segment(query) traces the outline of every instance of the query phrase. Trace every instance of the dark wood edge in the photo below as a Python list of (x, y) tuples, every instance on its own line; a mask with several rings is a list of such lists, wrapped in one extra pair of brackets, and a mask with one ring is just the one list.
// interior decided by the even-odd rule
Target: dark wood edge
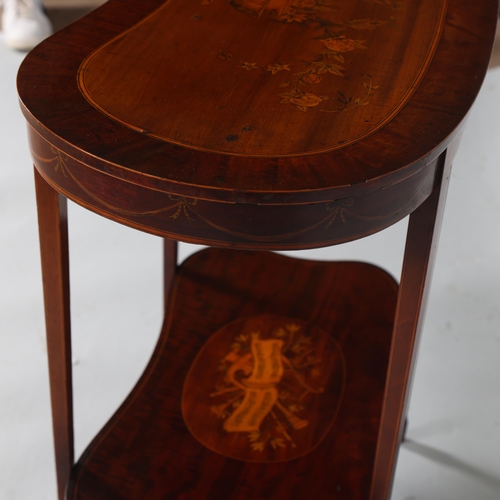
[[(266, 205), (232, 204), (180, 197), (136, 185), (92, 169), (59, 151), (29, 126), (30, 146), (34, 162), (41, 175), (56, 189), (65, 196), (95, 213), (137, 229), (164, 237), (188, 242), (240, 248), (267, 249), (294, 249), (313, 248), (346, 242), (378, 232), (400, 220), (418, 207), (431, 194), (435, 168), (435, 162), (407, 177), (402, 176), (399, 182), (374, 191), (368, 191), (362, 196), (342, 198), (330, 202), (290, 205)], [(117, 192), (128, 193), (120, 198), (115, 197)], [(100, 186), (94, 193), (93, 186)]]
[[(447, 142), (440, 145), (435, 150), (416, 161), (384, 176), (377, 177), (365, 182), (341, 185), (331, 188), (288, 191), (284, 190), (272, 193), (248, 190), (240, 191), (229, 188), (214, 189), (202, 187), (192, 184), (173, 183), (147, 174), (129, 170), (125, 167), (107, 164), (106, 168), (102, 168), (102, 160), (86, 153), (52, 133), (36, 121), (32, 123), (33, 117), (21, 102), (21, 108), (29, 124), (31, 130), (62, 153), (80, 163), (89, 169), (134, 185), (139, 185), (155, 191), (202, 200), (231, 204), (282, 205), (307, 205), (313, 203), (336, 201), (340, 199), (351, 197), (355, 188), (356, 196), (362, 196), (378, 190), (386, 189), (403, 181), (417, 174), (432, 163), (446, 147)], [(465, 123), (464, 119), (449, 138), (450, 141), (462, 133)]]
[(67, 209), (66, 199), (50, 186), (34, 168), (37, 200), (45, 314), (47, 347), (55, 454), (58, 496), (59, 500), (64, 500), (66, 489), (74, 459), (73, 403), (71, 345), (70, 295), (69, 286), (69, 267)]
[[(455, 102), (443, 102), (452, 96), (434, 95), (428, 91), (433, 85), (446, 86), (443, 68), (453, 65), (454, 61), (449, 61), (447, 49), (451, 42), (455, 44), (457, 60), (461, 58), (461, 38), (470, 43), (471, 35), (455, 23), (454, 12), (466, 12), (465, 0), (449, 0), (449, 8), (442, 36), (435, 53), (435, 57), (421, 83), (408, 103), (395, 118), (380, 131), (364, 141), (331, 154), (312, 155), (306, 158), (319, 164), (341, 164), (355, 158), (360, 165), (373, 163), (373, 150), (384, 150), (384, 144), (391, 145), (382, 161), (378, 161), (369, 178), (363, 177), (364, 183), (377, 182), (383, 186), (394, 182), (392, 175), (399, 169), (419, 163), (421, 168), (438, 156), (445, 148), (473, 102), (486, 72), (490, 49), (493, 45), (495, 16), (498, 7), (496, 0), (483, 0), (484, 28), (473, 67), (460, 68), (468, 84), (461, 91), (461, 97), (454, 96)], [(322, 188), (305, 186), (301, 189), (288, 189), (286, 176), (281, 179), (279, 190), (255, 188), (250, 185), (225, 185), (188, 183), (184, 180), (145, 172), (140, 173), (131, 166), (115, 164), (110, 160), (97, 157), (75, 146), (42, 125), (37, 117), (31, 114), (32, 103), (27, 103), (27, 107), (23, 104), (25, 115), (34, 128), (63, 151), (75, 155), (98, 169), (139, 184), (154, 186), (160, 189), (182, 195), (248, 203), (269, 203), (270, 198), (279, 202), (306, 203), (315, 200), (332, 198), (331, 191), (343, 187), (361, 188), (353, 174), (354, 185), (332, 185)], [(110, 24), (108, 18), (114, 9), (120, 9), (124, 7), (120, 0), (112, 0), (83, 20), (50, 39), (46, 44), (55, 50), (60, 43), (65, 43), (69, 31), (77, 40), (92, 24), (93, 20), (106, 20), (107, 32), (88, 32), (93, 38), (91, 43), (86, 39), (86, 51), (93, 44), (95, 48), (121, 33), (161, 4), (161, 0), (146, 0), (137, 4), (125, 17), (121, 26)], [(131, 130), (125, 132), (122, 125), (114, 123), (87, 104), (86, 112), (108, 128), (113, 128), (120, 134), (147, 149), (160, 147), (159, 142)], [(435, 121), (440, 123), (439, 131), (427, 132), (425, 123), (411, 130), (415, 140), (412, 148), (408, 148), (407, 136), (400, 131), (413, 128), (415, 116), (422, 112), (424, 102), (429, 126)], [(198, 164), (226, 161), (217, 155), (188, 150), (189, 154)], [(264, 161), (279, 165), (281, 170), (286, 171), (288, 159), (245, 160), (246, 167), (251, 169), (253, 164)], [(83, 60), (88, 54), (80, 47), (74, 45), (68, 48), (68, 60)], [(172, 145), (171, 149), (178, 154), (182, 148)], [(28, 83), (24, 82), (20, 87), (21, 99), (25, 93), (22, 88)], [(35, 60), (39, 53), (35, 50), (31, 58)], [(459, 62), (465, 65), (466, 58)], [(24, 79), (22, 66), (20, 74)]]
[[(60, 187), (53, 185), (53, 189), (57, 189), (61, 194), (84, 208), (108, 219), (138, 230), (157, 236), (171, 240), (180, 241), (186, 243), (216, 247), (224, 247), (245, 250), (261, 249), (262, 250), (305, 250), (331, 246), (345, 243), (373, 235), (385, 229), (388, 225), (383, 225), (379, 227), (375, 227), (355, 236), (351, 235), (341, 238), (337, 237), (320, 242), (314, 241), (303, 243), (285, 243), (275, 242), (269, 243), (246, 241), (235, 242), (228, 239), (224, 240), (220, 239), (213, 239), (191, 236), (165, 231), (132, 221), (130, 219), (113, 214), (103, 210), (96, 210), (95, 206), (83, 202), (68, 192), (60, 189)], [(393, 223), (395, 223), (407, 216), (407, 213), (401, 213), (401, 216)], [(42, 174), (40, 174), (48, 184), (52, 185), (52, 182)]]
[(165, 315), (167, 312), (168, 305), (170, 298), (170, 296), (178, 267), (178, 244), (175, 240), (164, 238), (163, 243), (163, 254), (164, 292), (164, 301)]

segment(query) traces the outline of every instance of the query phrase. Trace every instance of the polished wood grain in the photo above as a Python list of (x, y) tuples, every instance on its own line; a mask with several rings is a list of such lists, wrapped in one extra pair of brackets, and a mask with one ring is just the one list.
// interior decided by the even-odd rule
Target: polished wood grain
[[(243, 498), (388, 500), (390, 492), (423, 318), (449, 173), (466, 117), (484, 78), (494, 38), (498, 0), (185, 0), (111, 0), (96, 11), (46, 40), (26, 57), (19, 70), (18, 85), (36, 176), (59, 499), (64, 500), (69, 478), (68, 500)], [(69, 293), (66, 197), (111, 220), (164, 237), (163, 270), (166, 314), (160, 340), (149, 366), (127, 400), (73, 467)], [(365, 264), (295, 261), (257, 250), (313, 248), (345, 242), (381, 231), (410, 214), (410, 221), (400, 290), (383, 272)], [(274, 333), (291, 325), (307, 332), (311, 343), (322, 347), (329, 364), (313, 350), (310, 355), (329, 390), (316, 395), (313, 373), (291, 370), (298, 354)], [(234, 249), (204, 251), (177, 267), (177, 240)], [(307, 405), (283, 405), (292, 392), (278, 397), (282, 381), (308, 385)], [(229, 414), (226, 400), (206, 400), (231, 384), (243, 391)], [(259, 386), (252, 372), (276, 369)], [(213, 373), (216, 362), (226, 376)]]
[[(343, 498), (367, 500), (369, 493), (387, 370), (397, 292), (396, 282), (380, 269), (364, 263), (324, 263), (292, 259), (270, 253), (209, 249), (196, 254), (181, 265), (158, 346), (142, 378), (127, 400), (97, 437), (77, 463), (68, 497), (83, 500), (141, 499), (258, 498), (322, 499)], [(319, 444), (301, 458), (286, 460), (286, 449), (281, 463), (254, 463), (247, 460), (234, 460), (207, 448), (190, 433), (181, 412), (182, 395), (193, 403), (189, 380), (190, 368), (198, 371), (204, 365), (209, 380), (199, 382), (202, 389), (212, 382), (210, 354), (218, 361), (225, 349), (219, 350), (218, 331), (245, 333), (237, 326), (260, 323), (261, 332), (268, 324), (280, 327), (284, 316), (284, 326), (295, 323), (322, 342), (327, 340), (318, 330), (325, 332), (338, 347), (332, 354), (338, 360), (332, 369), (342, 376), (341, 352), (345, 361), (345, 379), (341, 403), (336, 418), (332, 418), (333, 408), (321, 411), (321, 405), (297, 413), (297, 417), (310, 419), (312, 428), (325, 435)], [(293, 434), (297, 447), (307, 445), (301, 439), (300, 430)], [(207, 427), (222, 422), (214, 413), (212, 421), (206, 414)], [(255, 460), (273, 451), (252, 451)], [(324, 397), (339, 397), (339, 388)], [(247, 443), (247, 435), (242, 435), (241, 444)]]
[(359, 142), (387, 124), (408, 101), (427, 70), (442, 32), (447, 0), (432, 0), (389, 2), (340, 2), (336, 0), (212, 0), (171, 0), (125, 33), (97, 49), (84, 60), (79, 71), (79, 87), (89, 102), (110, 117), (149, 136), (168, 142), (200, 150), (251, 156), (288, 156), (329, 151)]
[(69, 271), (67, 212), (67, 203), (65, 198), (49, 186), (35, 168), (35, 181), (39, 221), (40, 248), (42, 265), (47, 345), (49, 368), (53, 428), (57, 475), (57, 482), (59, 498), (64, 497), (74, 459), (73, 423), (72, 379)]
[(339, 345), (329, 333), (294, 318), (271, 315), (260, 315), (233, 321), (214, 333), (200, 350), (189, 370), (184, 383), (181, 404), (184, 421), (191, 434), (204, 446), (227, 457), (250, 462), (268, 463), (288, 461), (306, 455), (320, 444), (332, 426), (340, 407), (345, 386), (345, 360)]
[(226, 203), (189, 198), (134, 184), (97, 171), (57, 149), (29, 127), (31, 152), (36, 166), (60, 192), (84, 206), (118, 222), (158, 235), (195, 243), (251, 248), (296, 249), (330, 245), (347, 241), (379, 231), (397, 222), (417, 208), (429, 195), (432, 189), (435, 173), (435, 162), (430, 163), (425, 169), (421, 165), (412, 172), (401, 172), (394, 184), (361, 195), (351, 196), (352, 188), (345, 188), (338, 192), (339, 200), (307, 204), (272, 204)]
[(165, 310), (166, 310), (170, 297), (173, 282), (177, 268), (178, 252), (178, 245), (176, 241), (165, 238), (163, 243), (163, 252), (164, 290), (164, 298)]
[[(416, 81), (410, 97), (402, 108), (380, 129), (361, 140), (336, 150), (319, 153), (300, 154), (296, 151), (287, 156), (252, 157), (208, 152), (152, 137), (132, 123), (126, 125), (103, 113), (88, 101), (78, 84), (78, 74), (86, 58), (119, 37), (135, 35), (135, 42), (147, 53), (148, 47), (133, 27), (165, 3), (161, 0), (145, 0), (138, 2), (112, 0), (82, 20), (60, 32), (36, 49), (24, 60), (19, 73), (19, 92), (25, 116), (36, 131), (59, 150), (85, 165), (86, 170), (161, 192), (193, 199), (219, 201), (234, 204), (285, 205), (326, 202), (378, 192), (383, 201), (383, 190), (425, 167), (444, 150), (470, 108), (479, 89), (488, 64), (496, 26), (497, 0), (447, 0), (443, 24), (417, 23), (419, 29), (409, 30), (407, 38), (398, 33), (393, 40), (402, 54), (419, 40), (424, 40), (422, 52), (429, 54), (428, 32), (438, 30), (435, 47), (421, 79)], [(358, 0), (354, 2), (338, 2), (338, 6), (349, 5), (350, 12), (343, 20), (356, 19), (371, 8), (369, 18), (393, 17), (406, 24), (377, 28), (384, 31), (349, 31), (344, 35), (351, 40), (370, 40), (364, 49), (345, 53), (347, 74), (338, 80), (347, 84), (365, 72), (364, 63), (368, 57), (380, 58), (380, 40), (394, 31), (399, 32), (409, 24), (408, 9), (416, 15), (415, 20), (425, 19), (425, 9), (416, 9), (422, 2), (414, 0), (401, 0), (402, 11), (392, 11), (391, 2), (373, 2)], [(222, 64), (222, 69), (198, 80), (201, 89), (235, 73), (234, 66), (215, 57), (214, 64)], [(266, 47), (260, 47), (261, 52), (274, 50), (281, 45), (281, 28), (277, 21), (261, 19), (262, 26), (272, 25)], [(283, 113), (294, 113), (302, 120), (325, 115), (314, 108), (304, 112), (292, 104), (276, 103)], [(204, 48), (207, 39), (184, 23), (183, 28), (176, 26), (176, 37), (183, 36)], [(266, 125), (276, 144), (286, 135), (277, 111), (272, 122)], [(393, 79), (385, 74), (384, 79), (389, 82), (415, 64), (393, 56)], [(125, 93), (112, 91), (103, 99), (123, 104), (135, 91), (131, 84)], [(252, 23), (252, 18), (235, 10), (228, 2), (223, 9), (220, 3), (209, 5), (225, 16), (240, 15)], [(188, 116), (193, 130), (199, 130), (203, 121), (194, 108)], [(389, 97), (382, 101), (382, 116), (389, 116), (395, 104)], [(172, 75), (168, 64), (157, 64), (157, 72)], [(312, 140), (319, 131), (313, 126), (302, 132)], [(363, 128), (363, 113), (371, 106), (362, 106), (356, 123)], [(384, 88), (381, 93), (390, 94), (394, 88)], [(74, 192), (73, 197), (80, 201), (80, 193)], [(225, 129), (226, 136), (237, 132)], [(183, 2), (172, 2), (170, 9)], [(289, 29), (299, 28), (296, 22)], [(169, 94), (165, 87), (164, 98)]]
[(416, 210), (410, 215), (394, 330), (394, 335), (388, 372), (382, 420), (385, 426), (381, 426), (374, 470), (374, 480), (372, 484), (371, 498), (386, 498), (390, 496), (399, 446), (403, 436), (414, 371), (423, 323), (437, 246), (451, 170), (451, 159), (459, 141), (457, 140), (446, 153), (442, 154), (438, 162), (438, 167), (433, 194)]

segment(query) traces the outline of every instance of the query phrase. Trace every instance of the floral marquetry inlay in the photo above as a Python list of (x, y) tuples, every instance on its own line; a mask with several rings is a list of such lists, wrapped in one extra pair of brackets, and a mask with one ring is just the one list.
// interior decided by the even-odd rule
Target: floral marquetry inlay
[[(366, 50), (366, 40), (347, 38), (345, 31), (370, 31), (394, 21), (367, 19), (340, 22), (328, 19), (327, 13), (335, 13), (337, 0), (232, 0), (231, 5), (240, 12), (259, 18), (264, 15), (278, 22), (285, 23), (298, 23), (311, 30), (311, 34), (317, 42), (317, 53), (313, 54), (310, 61), (294, 61), (288, 64), (273, 63), (261, 68), (256, 62), (239, 61), (235, 66), (246, 70), (259, 69), (269, 72), (273, 75), (281, 71), (291, 71), (291, 66), (298, 70), (289, 79), (280, 83), (278, 88), (289, 88), (289, 91), (276, 94), (283, 98), (280, 103), (292, 104), (302, 111), (317, 107), (322, 111), (338, 113), (355, 107), (369, 105), (368, 99), (378, 87), (372, 83), (371, 78), (365, 74), (364, 91), (361, 97), (346, 96), (339, 88), (339, 82), (334, 82), (334, 77), (345, 77), (346, 54), (358, 50)], [(325, 78), (331, 78), (328, 86), (331, 90), (336, 86), (337, 90), (333, 104), (334, 108), (319, 105), (330, 99), (329, 95), (318, 95), (311, 91), (307, 91), (306, 87), (321, 84)], [(219, 59), (234, 60), (233, 54), (220, 50), (218, 55)]]
[[(110, 117), (153, 137), (199, 150), (250, 156), (282, 156), (323, 152), (352, 144), (370, 135), (390, 121), (407, 102), (426, 70), (438, 42), (446, 8), (446, 0), (172, 0), (122, 36), (100, 48), (85, 60), (80, 69), (79, 84), (84, 95), (92, 104)], [(136, 40), (147, 40), (147, 51)], [(118, 105), (115, 95), (127, 96)]]

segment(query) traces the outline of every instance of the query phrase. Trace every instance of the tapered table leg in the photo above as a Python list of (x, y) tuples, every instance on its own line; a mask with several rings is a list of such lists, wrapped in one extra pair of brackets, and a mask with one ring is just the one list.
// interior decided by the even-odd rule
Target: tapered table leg
[(69, 284), (68, 238), (67, 225), (67, 206), (66, 199), (51, 187), (35, 169), (35, 179), (38, 213), (45, 312), (53, 427), (59, 500), (64, 500), (65, 492), (74, 458), (73, 430), (71, 348)]
[(386, 385), (385, 397), (374, 471), (371, 500), (386, 500), (390, 496), (399, 446), (402, 438), (407, 410), (412, 378), (425, 311), (437, 245), (451, 169), (452, 153), (448, 149), (437, 159), (436, 178), (432, 194), (421, 206), (410, 215), (402, 273), (395, 319), (393, 341)]
[(178, 245), (177, 241), (165, 238), (163, 239), (164, 272), (164, 299), (165, 311), (166, 311), (177, 267), (177, 259)]

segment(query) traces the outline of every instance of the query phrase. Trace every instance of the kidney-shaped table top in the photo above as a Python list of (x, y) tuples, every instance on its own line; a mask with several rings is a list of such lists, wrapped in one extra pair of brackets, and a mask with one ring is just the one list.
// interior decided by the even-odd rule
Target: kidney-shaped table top
[[(310, 246), (348, 239), (379, 230), (411, 212), (431, 191), (433, 162), (451, 143), (478, 92), (488, 65), (496, 24), (497, 0), (211, 0), (113, 0), (44, 42), (28, 55), (19, 73), (19, 90), (23, 110), (29, 123), (34, 161), (44, 177), (69, 197), (108, 216), (152, 232), (172, 234), (190, 240), (231, 242), (242, 245)], [(367, 227), (365, 223), (337, 236), (320, 237), (335, 211), (335, 217), (367, 217), (373, 206), (379, 221)], [(245, 205), (261, 211), (254, 229)], [(316, 207), (316, 213), (283, 210), (297, 205)], [(370, 203), (355, 213), (359, 196), (371, 196)], [(302, 226), (287, 227), (286, 220), (299, 218), (303, 214)], [(164, 223), (151, 223), (163, 211)], [(381, 213), (393, 215), (381, 223)], [(206, 232), (201, 226), (204, 217), (208, 222)], [(171, 211), (165, 213), (167, 194)], [(307, 226), (309, 237), (300, 232)], [(266, 221), (273, 227), (262, 230)], [(322, 230), (311, 229), (317, 222)]]

